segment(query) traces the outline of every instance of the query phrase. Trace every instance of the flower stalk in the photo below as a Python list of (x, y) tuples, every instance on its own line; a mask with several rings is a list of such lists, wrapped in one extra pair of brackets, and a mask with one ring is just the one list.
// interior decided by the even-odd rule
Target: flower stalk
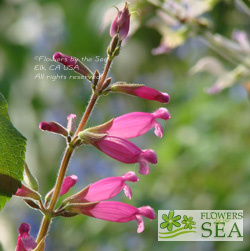
[[(160, 123), (155, 119), (163, 119), (165, 121), (171, 117), (166, 108), (161, 108), (152, 113), (146, 113), (138, 112), (127, 114), (111, 120), (105, 124), (89, 129), (84, 129), (100, 96), (112, 91), (122, 92), (142, 98), (165, 103), (169, 102), (169, 97), (167, 93), (163, 93), (148, 87), (141, 85), (127, 85), (122, 83), (114, 85), (114, 90), (109, 89), (112, 80), (108, 75), (113, 59), (118, 56), (121, 48), (122, 41), (127, 37), (129, 29), (130, 15), (127, 1), (123, 10), (119, 11), (111, 27), (111, 35), (112, 39), (107, 50), (107, 60), (102, 76), (97, 70), (93, 73), (77, 59), (58, 52), (54, 54), (53, 58), (57, 61), (85, 76), (92, 84), (92, 94), (78, 127), (75, 126), (76, 120), (76, 114), (71, 114), (67, 117), (68, 123), (67, 128), (53, 121), (49, 122), (41, 122), (39, 128), (45, 131), (59, 134), (65, 137), (67, 146), (63, 156), (54, 188), (47, 193), (44, 204), (39, 194), (30, 188), (37, 187), (31, 176), (30, 187), (23, 186), (18, 190), (17, 195), (25, 198), (27, 204), (43, 213), (43, 219), (35, 242), (32, 236), (29, 236), (30, 226), (26, 223), (22, 226), (26, 227), (20, 233), (17, 246), (21, 247), (17, 251), (31, 250), (25, 243), (30, 245), (37, 250), (44, 250), (45, 244), (45, 240), (48, 234), (49, 227), (52, 222), (52, 218), (60, 216), (65, 217), (72, 217), (81, 214), (105, 220), (116, 222), (121, 222), (136, 221), (138, 226), (137, 232), (140, 233), (144, 230), (144, 225), (142, 216), (151, 219), (155, 219), (155, 214), (153, 209), (148, 206), (137, 208), (125, 203), (113, 201), (105, 201), (115, 196), (123, 190), (126, 196), (131, 199), (132, 195), (132, 191), (130, 187), (126, 182), (137, 182), (139, 179), (134, 172), (128, 172), (121, 176), (105, 178), (89, 185), (76, 194), (65, 199), (61, 204), (57, 206), (59, 197), (67, 193), (71, 187), (73, 187), (77, 181), (77, 176), (72, 175), (65, 178), (69, 163), (75, 149), (79, 146), (85, 144), (90, 144), (103, 152), (112, 158), (124, 163), (130, 164), (139, 163), (139, 173), (144, 175), (149, 173), (148, 163), (157, 164), (157, 156), (155, 152), (150, 149), (143, 150), (126, 139), (140, 136), (154, 127), (156, 136), (162, 137), (163, 133), (163, 129)], [(131, 135), (131, 128), (135, 131)], [(126, 123), (130, 120), (130, 124)], [(29, 238), (27, 242), (26, 237)], [(125, 88), (125, 90), (119, 90)]]
[(75, 133), (71, 144), (70, 143), (66, 149), (66, 150), (62, 161), (52, 197), (47, 210), (48, 213), (44, 214), (44, 216), (42, 222), (36, 241), (38, 243), (43, 239), (45, 239), (48, 232), (49, 226), (50, 226), (52, 217), (51, 216), (55, 208), (57, 200), (58, 200), (63, 182), (68, 166), (70, 160), (73, 153), (75, 149), (75, 147), (72, 143), (76, 141), (78, 137), (78, 133), (83, 130), (91, 114), (98, 99), (101, 94), (102, 87), (105, 81), (107, 76), (113, 59), (108, 56), (108, 59), (103, 73), (100, 81), (96, 89), (97, 92), (93, 91), (92, 95), (87, 107)]

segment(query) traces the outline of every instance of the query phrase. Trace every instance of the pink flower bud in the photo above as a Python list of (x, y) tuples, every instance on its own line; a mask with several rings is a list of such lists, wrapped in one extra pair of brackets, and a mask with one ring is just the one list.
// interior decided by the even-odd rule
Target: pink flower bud
[(134, 172), (131, 171), (119, 177), (110, 177), (103, 179), (100, 180), (92, 184), (91, 184), (86, 188), (74, 195), (68, 198), (64, 201), (64, 204), (69, 203), (76, 203), (93, 202), (98, 201), (107, 200), (114, 197), (115, 196), (123, 189), (126, 196), (131, 200), (132, 194), (131, 188), (124, 182), (130, 181), (131, 182), (135, 182), (139, 181), (139, 179)]
[(119, 11), (121, 10), (118, 11), (117, 15), (113, 21), (110, 28), (110, 36), (113, 37), (118, 33), (120, 38), (122, 40), (127, 37), (129, 31), (130, 21), (130, 13), (128, 8), (128, 4), (126, 1), (123, 10)]
[(84, 204), (69, 204), (66, 208), (66, 210), (82, 214), (100, 219), (113, 222), (118, 222), (122, 223), (127, 222), (134, 220), (136, 221), (138, 225), (137, 232), (140, 233), (144, 230), (144, 223), (142, 217), (143, 216), (150, 219), (155, 219), (156, 217), (154, 211), (151, 207), (147, 206), (139, 208), (134, 207), (130, 205), (121, 202), (111, 201), (102, 201), (95, 204), (88, 205)]
[(161, 119), (166, 120), (171, 118), (170, 114), (166, 108), (159, 108), (158, 110), (152, 113), (138, 112), (134, 112), (123, 115), (114, 119), (112, 125), (106, 132), (109, 136), (114, 136), (126, 139), (128, 138), (132, 138), (137, 137), (142, 135), (152, 128), (155, 127), (155, 135), (161, 138), (163, 135), (163, 131), (162, 127), (159, 122), (156, 121), (156, 119)]
[(17, 240), (17, 242), (16, 251), (29, 251), (35, 249), (37, 245), (33, 237), (29, 235), (31, 229), (30, 225), (26, 223), (22, 223), (18, 229), (19, 234)]
[[(78, 179), (79, 178), (75, 175), (70, 175), (72, 176), (68, 176), (64, 178), (63, 182), (59, 195), (61, 196), (67, 193), (70, 189), (72, 187), (75, 185)], [(50, 190), (45, 197), (46, 202), (48, 203), (50, 201), (54, 191), (54, 188)]]
[(79, 178), (75, 175), (70, 175), (72, 176), (65, 177), (61, 188), (60, 193), (59, 195), (61, 196), (67, 193), (71, 187), (73, 187), (76, 183), (78, 179)]
[(68, 67), (71, 68), (78, 73), (88, 78), (89, 79), (91, 79), (93, 74), (83, 63), (76, 58), (63, 54), (59, 52), (56, 52), (55, 54), (54, 52), (53, 59), (56, 61), (63, 64)]
[(21, 187), (22, 188), (18, 188), (15, 194), (15, 196), (24, 197), (31, 198), (37, 200), (41, 199), (40, 198), (40, 197), (39, 193), (38, 193), (30, 188), (26, 186), (23, 183)]
[(68, 131), (61, 125), (57, 123), (52, 121), (53, 122), (42, 122), (39, 124), (39, 128), (42, 130), (47, 131), (58, 134), (60, 134), (65, 137), (69, 136), (68, 135)]
[(131, 142), (125, 139), (120, 138), (111, 136), (106, 136), (100, 140), (92, 143), (95, 147), (106, 154), (112, 158), (124, 163), (130, 164), (135, 163), (139, 163), (140, 168), (139, 169), (139, 173), (144, 174), (144, 175), (149, 173), (148, 161), (149, 162), (156, 165), (157, 161), (157, 156), (153, 150), (142, 150), (135, 145)]
[(163, 103), (168, 103), (170, 98), (169, 99), (169, 94), (160, 92), (152, 88), (144, 86), (144, 85), (131, 84), (121, 83), (117, 83), (113, 85), (112, 85), (110, 89), (114, 92), (119, 92), (135, 96), (139, 97), (144, 99), (157, 101)]
[(67, 127), (67, 129), (70, 135), (71, 135), (75, 132), (76, 128), (76, 120), (77, 116), (74, 114), (69, 114), (67, 117), (68, 122)]

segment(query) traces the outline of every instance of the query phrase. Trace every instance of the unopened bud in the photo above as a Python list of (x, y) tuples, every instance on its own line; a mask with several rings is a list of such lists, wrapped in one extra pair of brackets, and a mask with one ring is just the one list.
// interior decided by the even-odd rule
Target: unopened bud
[(108, 78), (108, 80), (107, 78), (103, 84), (102, 89), (104, 90), (110, 85), (112, 78)]
[(53, 59), (56, 61), (63, 64), (68, 67), (71, 68), (78, 73), (86, 77), (90, 80), (91, 79), (93, 74), (81, 61), (74, 57), (63, 54), (59, 52), (56, 52), (55, 54), (54, 52)]
[(116, 48), (118, 44), (119, 40), (119, 36), (117, 33), (113, 38), (110, 44), (109, 49), (109, 54), (112, 55), (112, 54)]
[(76, 129), (76, 120), (77, 116), (74, 114), (69, 114), (67, 117), (68, 122), (67, 127), (68, 133), (72, 136)]
[(110, 36), (113, 37), (118, 33), (121, 40), (122, 40), (127, 37), (129, 31), (130, 21), (130, 13), (128, 7), (128, 2), (125, 2), (125, 6), (124, 6), (123, 10), (119, 11), (121, 10), (118, 11), (117, 15), (113, 21), (110, 28)]
[(18, 188), (15, 194), (16, 196), (23, 197), (31, 198), (35, 200), (40, 200), (40, 196), (41, 198), (40, 194), (28, 187), (23, 184), (22, 184), (21, 188)]
[(65, 137), (69, 136), (68, 135), (68, 132), (66, 128), (59, 124), (53, 121), (49, 122), (42, 122), (39, 124), (39, 128), (42, 130), (47, 131), (54, 133), (59, 134)]
[(92, 80), (93, 87), (95, 88), (97, 85), (99, 81), (100, 75), (98, 70), (97, 69), (94, 73)]
[(127, 94), (139, 97), (144, 99), (157, 101), (163, 103), (168, 103), (170, 99), (169, 95), (167, 93), (163, 93), (159, 91), (149, 87), (139, 84), (129, 84), (121, 82), (118, 82), (111, 86), (110, 89), (113, 92), (118, 92)]

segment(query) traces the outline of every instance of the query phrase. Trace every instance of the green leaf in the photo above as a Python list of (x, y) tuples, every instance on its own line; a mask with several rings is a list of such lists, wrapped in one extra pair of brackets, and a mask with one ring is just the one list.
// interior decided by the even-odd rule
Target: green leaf
[(23, 178), (24, 165), (26, 146), (26, 138), (22, 134), (18, 132), (11, 122), (7, 110), (7, 103), (3, 95), (0, 92), (0, 210), (4, 207), (5, 203), (10, 199), (13, 194), (15, 194), (18, 188), (21, 187), (21, 182)]

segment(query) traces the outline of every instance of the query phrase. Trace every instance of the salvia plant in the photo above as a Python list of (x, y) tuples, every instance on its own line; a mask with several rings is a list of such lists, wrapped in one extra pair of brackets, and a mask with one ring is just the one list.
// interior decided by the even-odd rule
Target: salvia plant
[[(138, 182), (139, 178), (135, 172), (129, 171), (118, 177), (108, 177), (90, 184), (77, 193), (67, 197), (59, 203), (59, 197), (67, 194), (71, 187), (75, 185), (78, 179), (76, 175), (66, 176), (69, 162), (75, 150), (80, 147), (90, 145), (117, 161), (128, 164), (138, 163), (140, 175), (146, 175), (150, 173), (149, 164), (157, 164), (157, 154), (151, 149), (141, 149), (129, 140), (142, 135), (153, 128), (156, 136), (161, 138), (164, 130), (158, 120), (170, 120), (170, 114), (167, 109), (162, 107), (151, 113), (141, 112), (133, 112), (112, 119), (94, 127), (85, 128), (98, 99), (102, 96), (108, 96), (118, 93), (126, 94), (149, 100), (165, 103), (169, 103), (169, 95), (141, 84), (130, 84), (123, 82), (112, 83), (112, 79), (107, 76), (114, 58), (119, 55), (123, 42), (128, 36), (130, 24), (130, 13), (127, 1), (122, 10), (119, 10), (111, 25), (110, 30), (111, 41), (107, 49), (107, 60), (102, 75), (97, 70), (92, 72), (78, 59), (59, 52), (54, 53), (53, 59), (85, 77), (91, 84), (92, 94), (78, 126), (76, 126), (77, 118), (75, 114), (69, 114), (67, 118), (67, 128), (54, 121), (40, 123), (39, 128), (44, 131), (57, 134), (65, 138), (66, 146), (54, 187), (50, 190), (44, 198), (40, 194), (37, 180), (33, 175), (24, 159), (26, 139), (14, 128), (9, 119), (7, 111), (7, 105), (4, 98), (0, 95), (1, 115), (0, 132), (6, 134), (6, 139), (10, 143), (1, 142), (0, 146), (7, 145), (0, 152), (1, 162), (6, 164), (6, 169), (1, 167), (1, 208), (13, 193), (22, 198), (31, 208), (42, 211), (43, 217), (36, 240), (30, 233), (31, 227), (27, 222), (22, 223), (18, 229), (18, 233), (16, 251), (35, 250), (44, 250), (49, 227), (54, 217), (72, 217), (80, 215), (97, 218), (103, 220), (122, 223), (132, 221), (137, 221), (137, 232), (141, 233), (144, 229), (143, 216), (151, 220), (156, 218), (154, 210), (148, 205), (137, 208), (132, 205), (121, 202), (110, 200), (123, 190), (126, 196), (131, 200), (132, 192), (128, 182)], [(21, 183), (23, 174), (22, 169), (24, 168), (25, 178)], [(15, 160), (11, 159), (11, 155)]]

